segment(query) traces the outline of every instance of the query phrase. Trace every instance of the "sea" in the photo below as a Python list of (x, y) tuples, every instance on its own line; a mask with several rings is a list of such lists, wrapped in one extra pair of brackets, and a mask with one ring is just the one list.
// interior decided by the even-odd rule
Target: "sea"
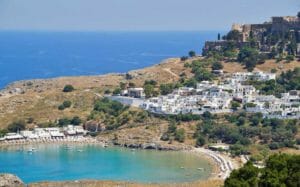
[[(167, 58), (186, 56), (191, 49), (200, 54), (205, 41), (217, 38), (217, 32), (196, 31), (192, 32), (40, 32), (0, 31), (0, 89), (15, 81), (21, 80), (58, 77), (63, 76), (96, 75), (115, 72), (123, 73), (132, 70), (142, 68), (156, 64)], [(118, 180), (125, 181), (164, 183), (185, 182), (207, 179), (212, 169), (207, 160), (194, 155), (180, 152), (163, 152), (144, 150), (134, 150), (118, 148), (104, 148), (90, 145), (69, 147), (62, 145), (36, 145), (34, 152), (28, 152), (29, 147), (9, 147), (0, 149), (0, 172), (17, 174), (25, 183), (49, 180), (53, 181), (87, 179)]]
[(204, 159), (193, 153), (170, 151), (137, 150), (115, 147), (104, 148), (97, 145), (63, 145), (56, 144), (52, 145), (34, 145), (34, 151), (32, 152), (32, 146), (12, 146), (4, 148), (0, 148), (0, 172), (17, 174), (25, 183), (44, 181), (61, 181), (70, 180), (91, 179), (135, 182), (148, 183), (175, 183), (190, 182), (200, 180), (204, 180), (208, 178), (212, 172), (212, 167), (208, 160)]
[(217, 39), (217, 31), (169, 32), (51, 32), (7, 31), (0, 31), (0, 89), (15, 81), (22, 80), (44, 78), (50, 78), (63, 76), (96, 75), (108, 73), (123, 73), (134, 69), (138, 69), (160, 63), (164, 59), (172, 57), (180, 57), (188, 54), (189, 50), (193, 50), (200, 54), (205, 41)]

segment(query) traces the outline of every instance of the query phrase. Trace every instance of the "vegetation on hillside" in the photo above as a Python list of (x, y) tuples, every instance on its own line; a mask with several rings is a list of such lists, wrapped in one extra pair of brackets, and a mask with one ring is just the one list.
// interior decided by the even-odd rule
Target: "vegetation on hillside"
[(252, 186), (262, 187), (271, 186), (269, 187), (289, 186), (293, 187), (300, 186), (300, 155), (275, 154), (271, 156), (267, 159), (265, 168), (260, 169), (256, 167), (250, 162), (246, 163), (242, 168), (233, 171), (230, 175), (225, 181), (224, 187), (254, 187)]
[(287, 72), (283, 72), (275, 79), (277, 80), (261, 81), (248, 81), (247, 85), (248, 84), (250, 84), (256, 87), (256, 89), (260, 90), (260, 93), (263, 94), (270, 95), (274, 95), (278, 97), (280, 97), (280, 94), (291, 90), (300, 90), (300, 69), (299, 67), (292, 70), (288, 70)]
[(107, 130), (111, 130), (116, 129), (124, 125), (133, 124), (138, 124), (144, 122), (148, 117), (148, 113), (144, 111), (142, 111), (130, 110), (130, 108), (116, 101), (109, 100), (108, 98), (102, 98), (104, 99), (97, 100), (94, 105), (94, 109), (91, 113), (88, 118), (90, 120), (94, 120), (99, 121), (99, 122), (104, 124)]

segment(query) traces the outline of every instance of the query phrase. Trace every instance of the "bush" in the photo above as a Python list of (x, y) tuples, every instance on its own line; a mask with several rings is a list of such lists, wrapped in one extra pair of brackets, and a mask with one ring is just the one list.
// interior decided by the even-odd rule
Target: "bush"
[(223, 66), (221, 62), (217, 61), (213, 63), (212, 66), (213, 71), (214, 70), (218, 70), (223, 69)]
[(237, 125), (240, 126), (244, 125), (246, 121), (246, 118), (241, 116), (242, 117), (239, 117), (237, 121)]
[(114, 88), (113, 95), (117, 95), (121, 94), (121, 88), (116, 88), (115, 90)]
[(72, 103), (71, 101), (67, 100), (65, 101), (60, 105), (58, 107), (59, 110), (65, 110), (63, 109), (67, 108), (71, 107)]
[(201, 136), (198, 136), (196, 140), (196, 146), (201, 146), (205, 145), (205, 138)]
[(272, 142), (274, 143), (270, 143), (269, 146), (270, 149), (273, 150), (279, 149), (281, 146), (276, 142)]
[(190, 57), (195, 57), (196, 56), (196, 52), (194, 51), (190, 51), (189, 54)]
[(170, 137), (171, 136), (167, 133), (164, 133), (161, 137), (160, 139), (163, 141), (169, 141)]
[(71, 101), (67, 100), (63, 102), (63, 106), (66, 108), (67, 108), (71, 107), (72, 103)]
[(171, 83), (167, 84), (161, 84), (160, 87), (160, 91), (161, 95), (166, 95), (172, 93), (175, 86)]
[(259, 173), (259, 169), (254, 166), (253, 165), (251, 162), (247, 162), (242, 168), (238, 170), (234, 170), (230, 175), (230, 177), (225, 180), (224, 187), (252, 187), (257, 186), (258, 180), (257, 178)]
[(185, 61), (189, 58), (187, 56), (183, 56), (180, 58), (181, 61)]
[(8, 125), (7, 130), (10, 132), (17, 132), (23, 130), (25, 130), (26, 126), (26, 125), (25, 121), (21, 120), (17, 121), (16, 121)]
[(239, 102), (233, 101), (231, 101), (231, 109), (236, 110), (241, 106)]
[(108, 89), (107, 88), (104, 92), (104, 94), (111, 94), (111, 91)]
[(128, 73), (126, 73), (125, 78), (126, 80), (130, 80), (134, 77)]
[(70, 124), (71, 124), (71, 120), (67, 118), (63, 118), (58, 120), (58, 125), (61, 127), (66, 126)]
[(184, 142), (185, 138), (185, 130), (183, 129), (178, 129), (180, 130), (176, 130), (175, 135), (175, 140), (177, 140), (179, 142)]
[(286, 60), (288, 62), (290, 62), (294, 60), (294, 56), (292, 55), (287, 55)]
[(58, 106), (59, 111), (60, 110), (64, 110), (65, 108), (62, 104)]
[(94, 106), (94, 111), (102, 112), (110, 115), (117, 116), (128, 108), (119, 102), (110, 100), (108, 98), (104, 98), (97, 101), (96, 102)]
[(76, 126), (81, 124), (82, 122), (82, 121), (78, 116), (74, 116), (71, 120), (70, 122), (71, 124)]
[(74, 91), (74, 87), (71, 85), (65, 85), (64, 89), (63, 87), (63, 92), (70, 92)]

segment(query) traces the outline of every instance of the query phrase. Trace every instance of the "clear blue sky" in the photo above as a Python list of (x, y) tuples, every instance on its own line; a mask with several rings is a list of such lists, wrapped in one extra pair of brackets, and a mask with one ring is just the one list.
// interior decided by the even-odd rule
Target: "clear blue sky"
[(233, 22), (240, 23), (258, 23), (267, 20), (272, 16), (291, 15), (296, 15), (300, 8), (300, 0), (0, 0), (0, 30), (79, 30), (83, 31), (104, 30), (204, 30), (228, 30)]

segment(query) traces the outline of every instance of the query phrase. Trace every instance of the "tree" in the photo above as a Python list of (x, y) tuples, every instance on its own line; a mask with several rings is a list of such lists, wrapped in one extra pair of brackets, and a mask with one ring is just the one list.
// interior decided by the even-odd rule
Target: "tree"
[(242, 63), (245, 64), (246, 68), (250, 71), (252, 71), (258, 62), (259, 60), (258, 56), (259, 56), (258, 50), (254, 48), (249, 47), (247, 46), (248, 47), (243, 47), (240, 51), (238, 55), (238, 56), (237, 60)]
[(156, 86), (157, 85), (157, 81), (153, 80), (147, 80), (144, 82), (144, 86), (148, 84), (153, 85), (151, 86)]
[(262, 186), (300, 186), (300, 156), (298, 155), (279, 154), (275, 154), (275, 155), (270, 156), (268, 160), (266, 162), (266, 166), (261, 173), (262, 173), (260, 178), (259, 185)]
[(270, 156), (266, 161), (265, 167), (261, 169), (256, 168), (251, 162), (247, 162), (242, 168), (233, 171), (230, 175), (225, 181), (225, 187), (245, 187), (243, 186), (249, 187), (256, 186), (261, 187), (270, 186), (274, 187), (281, 186), (289, 186), (293, 187), (300, 186), (300, 155), (277, 154), (273, 154), (275, 155)]
[(205, 145), (205, 138), (202, 136), (198, 136), (196, 140), (196, 146), (201, 146)]
[(194, 51), (190, 51), (189, 54), (190, 57), (195, 57), (196, 56), (196, 52)]
[(129, 88), (134, 88), (136, 86), (135, 83), (129, 82)]
[(212, 113), (208, 111), (205, 111), (202, 115), (203, 118), (207, 120), (210, 119), (208, 120), (213, 119), (213, 117), (214, 117)]
[(78, 116), (75, 116), (72, 118), (70, 123), (77, 126), (78, 124), (79, 126), (82, 122), (82, 121)]
[(71, 85), (65, 85), (64, 89), (63, 87), (63, 92), (70, 92), (74, 91), (74, 87)]
[(237, 30), (233, 30), (231, 31), (227, 34), (225, 38), (227, 39), (225, 40), (239, 41), (241, 39), (241, 35), (239, 31)]
[(23, 130), (25, 130), (26, 126), (26, 125), (25, 121), (21, 120), (17, 121), (16, 121), (8, 125), (7, 130), (10, 132), (17, 132)]
[(235, 101), (231, 101), (231, 107), (233, 110), (237, 110), (240, 106), (240, 103)]
[(289, 62), (293, 61), (294, 60), (294, 56), (292, 55), (287, 55), (286, 57), (286, 61)]
[(258, 179), (259, 169), (254, 166), (253, 165), (251, 162), (247, 162), (243, 167), (238, 170), (233, 170), (231, 174), (230, 173), (230, 177), (225, 180), (224, 187), (248, 187), (257, 186), (258, 184)]
[(122, 82), (120, 82), (119, 85), (122, 90), (125, 90), (127, 85), (126, 83)]
[(68, 125), (72, 122), (71, 121), (69, 118), (63, 118), (58, 120), (58, 125), (61, 127)]
[(172, 93), (173, 89), (174, 89), (174, 85), (171, 83), (167, 84), (161, 84), (160, 87), (160, 91), (161, 95), (166, 95)]
[(260, 121), (261, 123), (261, 118), (257, 116), (253, 116), (248, 120), (250, 121), (252, 126), (255, 126), (259, 125)]
[(242, 117), (239, 117), (237, 121), (237, 125), (240, 126), (244, 125), (246, 121), (246, 118), (241, 116)]
[(153, 96), (154, 88), (154, 86), (150, 84), (146, 84), (145, 86), (144, 84), (144, 90), (146, 98), (149, 98)]
[(176, 130), (175, 135), (175, 140), (179, 141), (180, 142), (184, 142), (185, 138), (185, 130), (183, 129), (178, 129), (180, 130)]
[(171, 134), (176, 132), (177, 127), (175, 121), (170, 121), (168, 127), (168, 133), (170, 133)]
[(214, 70), (218, 70), (223, 69), (223, 66), (221, 62), (217, 61), (213, 63), (212, 66), (213, 71)]

